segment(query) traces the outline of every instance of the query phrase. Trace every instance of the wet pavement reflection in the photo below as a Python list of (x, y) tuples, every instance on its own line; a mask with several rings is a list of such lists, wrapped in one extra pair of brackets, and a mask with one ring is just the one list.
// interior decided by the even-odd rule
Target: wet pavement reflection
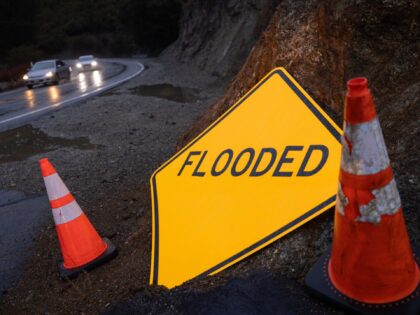
[(95, 87), (99, 87), (101, 86), (103, 81), (102, 77), (102, 73), (99, 71), (95, 70), (94, 72), (93, 70), (92, 77), (93, 84)]
[(56, 102), (60, 101), (60, 93), (59, 89), (55, 86), (53, 86), (48, 88), (48, 95), (50, 102)]
[[(105, 90), (120, 84), (141, 73), (144, 69), (142, 64), (134, 61), (124, 60), (104, 60), (100, 62), (100, 68), (96, 70), (79, 72), (75, 69), (72, 73), (70, 79), (60, 80), (59, 85), (35, 86), (30, 91), (24, 87), (2, 93), (0, 93), (0, 131), (23, 125), (38, 116), (45, 115), (48, 111), (52, 111), (64, 106), (76, 103), (89, 95), (97, 95)], [(73, 61), (69, 61), (69, 65), (73, 65)]]
[[(24, 90), (23, 97), (25, 102), (28, 109), (36, 109), (39, 105), (43, 106), (45, 101), (51, 104), (62, 102), (62, 95), (68, 93), (69, 87), (65, 85), (68, 82), (64, 82), (58, 86), (41, 86), (37, 87), (32, 90)], [(97, 70), (90, 72), (82, 72), (74, 75), (70, 83), (71, 86), (75, 86), (81, 93), (86, 93), (92, 88), (96, 88), (101, 87), (104, 83), (104, 75), (102, 71)], [(7, 103), (11, 104), (13, 100), (9, 100)]]
[(32, 90), (28, 90), (26, 91), (25, 92), (25, 96), (28, 102), (28, 107), (30, 108), (34, 108), (35, 106), (35, 99), (34, 92)]
[(77, 76), (79, 90), (82, 92), (86, 92), (88, 88), (88, 86), (93, 86), (96, 88), (102, 86), (103, 82), (103, 75), (101, 71), (95, 70), (95, 71), (87, 73), (79, 73)]

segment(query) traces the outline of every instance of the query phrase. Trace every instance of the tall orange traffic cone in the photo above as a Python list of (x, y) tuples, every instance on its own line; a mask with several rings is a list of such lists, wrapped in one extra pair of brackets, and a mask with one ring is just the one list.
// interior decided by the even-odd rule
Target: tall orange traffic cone
[(412, 251), (402, 211), (400, 199), (391, 167), (379, 122), (366, 78), (356, 78), (349, 81), (346, 99), (344, 131), (342, 143), (342, 155), (335, 216), (333, 245), (330, 259), (326, 255), (313, 268), (306, 277), (306, 285), (316, 293), (353, 311), (370, 314), (381, 307), (381, 314), (420, 314), (420, 295), (419, 290), (420, 274), (418, 265)]
[(89, 270), (115, 257), (117, 253), (116, 249), (108, 239), (100, 237), (67, 188), (48, 159), (44, 158), (39, 161), (41, 170), (44, 180), (51, 206), (61, 249), (63, 257), (63, 261), (59, 262), (58, 267), (59, 273), (61, 277), (71, 278), (75, 276), (83, 270)]

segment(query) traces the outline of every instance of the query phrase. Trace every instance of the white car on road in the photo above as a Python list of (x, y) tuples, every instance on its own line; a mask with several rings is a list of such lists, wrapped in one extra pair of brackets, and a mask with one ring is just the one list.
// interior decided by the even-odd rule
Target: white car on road
[(71, 79), (71, 67), (70, 67), (62, 61), (54, 59), (55, 60), (47, 60), (36, 62), (23, 77), (23, 79), (28, 89), (32, 89), (34, 85), (58, 84), (61, 79)]
[(85, 55), (79, 57), (76, 63), (76, 68), (79, 72), (86, 71), (94, 70), (98, 70), (100, 69), (100, 65), (97, 59), (92, 55)]

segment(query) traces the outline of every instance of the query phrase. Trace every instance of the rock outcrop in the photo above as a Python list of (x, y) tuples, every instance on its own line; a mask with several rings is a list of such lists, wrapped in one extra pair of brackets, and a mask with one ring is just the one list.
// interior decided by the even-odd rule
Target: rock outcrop
[[(184, 145), (218, 117), (274, 67), (284, 66), (310, 94), (328, 111), (341, 117), (346, 80), (355, 76), (367, 76), (376, 99), (380, 117), (385, 125), (395, 126), (390, 130), (385, 130), (391, 139), (398, 139), (414, 132), (418, 134), (419, 129), (416, 125), (419, 109), (417, 105), (419, 98), (420, 4), (416, 0), (394, 1), (350, 1), (346, 0), (332, 1), (304, 1), (286, 0), (279, 4), (267, 28), (253, 48), (246, 61), (230, 86), (224, 97), (211, 108), (206, 115), (193, 126), (179, 142), (180, 146)], [(402, 118), (404, 123), (400, 124)]]
[(239, 70), (259, 36), (266, 26), (274, 12), (278, 0), (207, 0), (203, 1), (185, 1), (180, 24), (180, 35), (176, 42), (163, 52), (163, 56), (175, 57), (178, 61), (191, 63), (200, 68), (221, 76), (234, 74)]

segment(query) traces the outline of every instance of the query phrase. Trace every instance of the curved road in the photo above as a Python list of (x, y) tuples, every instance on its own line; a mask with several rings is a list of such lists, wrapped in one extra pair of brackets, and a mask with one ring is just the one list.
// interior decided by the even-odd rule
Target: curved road
[[(23, 124), (33, 119), (49, 112), (80, 101), (103, 92), (124, 82), (140, 74), (144, 69), (143, 65), (135, 61), (125, 60), (108, 59), (100, 61), (103, 66), (102, 71), (87, 72), (78, 74), (73, 72), (71, 80), (62, 82), (57, 86), (37, 87), (32, 90), (21, 88), (0, 94), (0, 132)], [(30, 256), (32, 252), (33, 240), (37, 238), (41, 229), (50, 217), (50, 210), (47, 196), (29, 195), (16, 191), (0, 191), (0, 301), (5, 293), (18, 282), (25, 262)], [(74, 62), (68, 62), (75, 69)], [(32, 209), (29, 213), (26, 209)]]
[(2, 93), (0, 93), (0, 131), (4, 131), (23, 124), (41, 115), (59, 108), (82, 101), (89, 97), (96, 95), (127, 81), (141, 73), (145, 69), (142, 64), (135, 61), (120, 59), (103, 59), (99, 61), (102, 66), (102, 70), (80, 73), (78, 74), (74, 65), (75, 61), (66, 62), (71, 65), (73, 70), (72, 76), (70, 81), (61, 81), (59, 85), (55, 86), (42, 86), (29, 90), (22, 88)]

